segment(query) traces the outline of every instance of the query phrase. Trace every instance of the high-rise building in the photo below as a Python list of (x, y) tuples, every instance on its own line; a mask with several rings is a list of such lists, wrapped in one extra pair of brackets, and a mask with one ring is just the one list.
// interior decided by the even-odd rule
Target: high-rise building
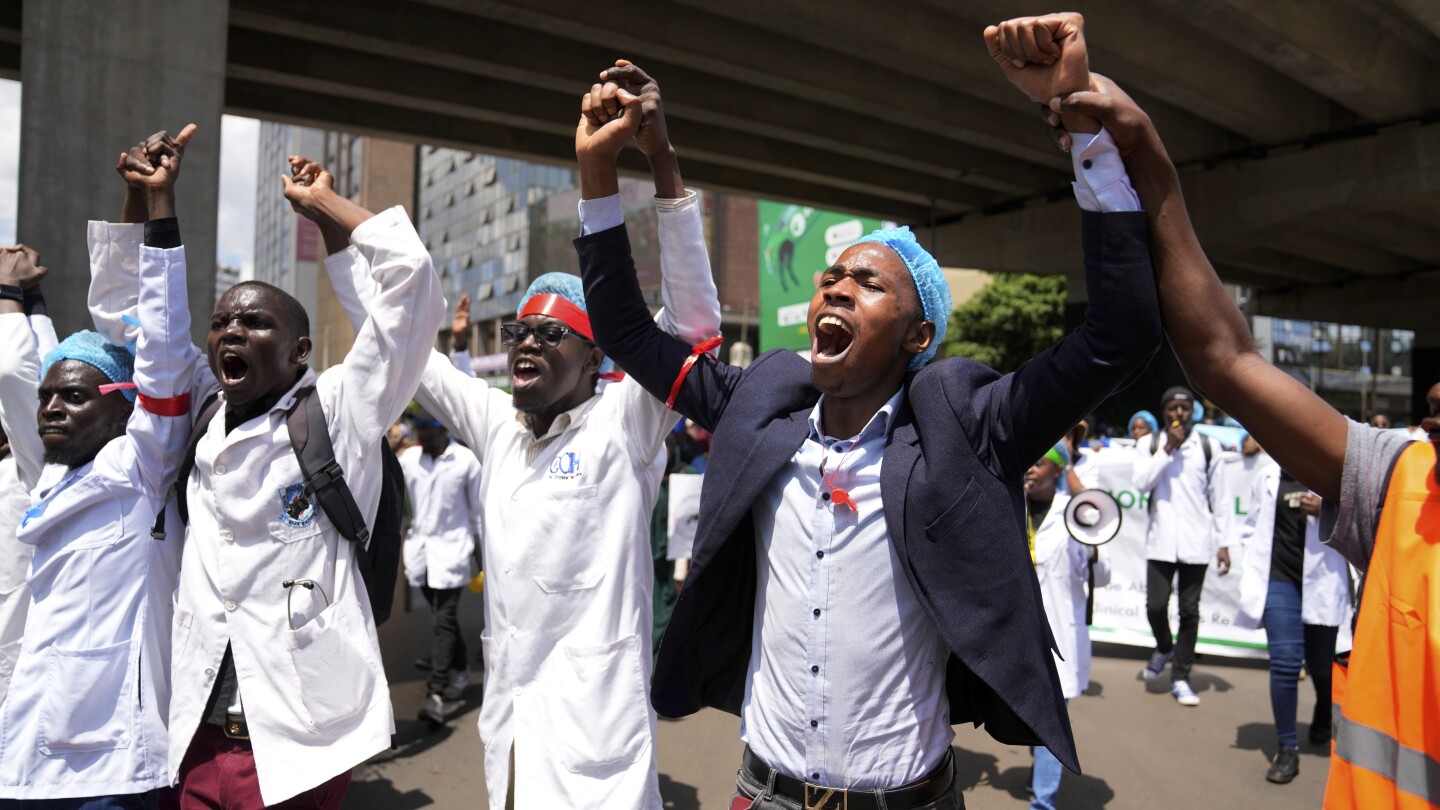
[[(463, 294), (470, 294), (474, 356), (481, 361), (480, 372), (503, 371), (498, 334), (499, 324), (514, 318), (519, 299), (533, 277), (549, 268), (577, 272), (573, 256), (567, 267), (545, 268), (531, 249), (532, 231), (539, 220), (533, 215), (539, 203), (556, 191), (575, 186), (573, 170), (450, 149), (421, 146), (418, 167), (418, 230), (432, 257), (447, 299), (453, 304)], [(487, 357), (494, 370), (483, 365)]]

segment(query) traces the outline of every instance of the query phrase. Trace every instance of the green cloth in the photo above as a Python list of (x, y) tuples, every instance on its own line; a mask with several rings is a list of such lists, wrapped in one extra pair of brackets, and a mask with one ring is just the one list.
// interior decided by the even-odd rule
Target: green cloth
[(668, 475), (660, 488), (651, 520), (651, 540), (654, 568), (652, 655), (658, 654), (661, 639), (672, 613), (678, 594), (674, 580), (674, 561), (667, 559), (668, 541), (667, 509), (668, 495)]

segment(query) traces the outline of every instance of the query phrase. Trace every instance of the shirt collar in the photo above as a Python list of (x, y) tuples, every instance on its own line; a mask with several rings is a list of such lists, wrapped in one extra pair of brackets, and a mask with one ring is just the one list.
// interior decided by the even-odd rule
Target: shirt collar
[(535, 438), (527, 423), (524, 412), (517, 410), (516, 415), (517, 430), (521, 431), (534, 442), (544, 442), (558, 436), (583, 422), (600, 398), (596, 394), (580, 404), (556, 417), (549, 429), (544, 435)]
[[(859, 441), (888, 435), (895, 415), (898, 410), (904, 394), (903, 386), (883, 404), (854, 439)], [(809, 438), (824, 443), (825, 436), (821, 428), (821, 411), (825, 397), (823, 393), (808, 416)]]

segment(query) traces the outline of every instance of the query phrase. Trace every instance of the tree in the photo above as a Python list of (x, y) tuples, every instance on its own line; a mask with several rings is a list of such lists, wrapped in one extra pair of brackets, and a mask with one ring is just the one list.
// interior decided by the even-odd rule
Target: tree
[(1059, 339), (1063, 333), (1066, 280), (1060, 275), (1045, 276), (1017, 273), (996, 274), (993, 281), (953, 312), (943, 349), (945, 356), (964, 356), (980, 361), (1003, 373), (1012, 371), (1024, 362)]

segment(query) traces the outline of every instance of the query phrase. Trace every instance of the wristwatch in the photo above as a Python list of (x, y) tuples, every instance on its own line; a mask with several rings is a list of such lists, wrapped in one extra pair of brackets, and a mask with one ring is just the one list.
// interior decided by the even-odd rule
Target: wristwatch
[(15, 301), (23, 304), (25, 297), (23, 289), (19, 286), (4, 284), (0, 284), (0, 299), (6, 299)]

